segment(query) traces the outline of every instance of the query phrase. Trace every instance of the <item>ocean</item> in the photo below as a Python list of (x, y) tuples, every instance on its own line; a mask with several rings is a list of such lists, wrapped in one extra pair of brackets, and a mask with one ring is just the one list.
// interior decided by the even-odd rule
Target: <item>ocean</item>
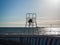
[(31, 28), (33, 27), (30, 28), (24, 27), (0, 27), (0, 45), (60, 45), (60, 40), (59, 33), (60, 35), (59, 31), (60, 33), (60, 28), (52, 28), (40, 27), (34, 28), (36, 27)]

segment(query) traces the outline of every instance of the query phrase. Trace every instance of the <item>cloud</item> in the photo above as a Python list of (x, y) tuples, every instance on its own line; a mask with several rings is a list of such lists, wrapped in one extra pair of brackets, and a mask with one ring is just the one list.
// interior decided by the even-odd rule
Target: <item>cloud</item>
[[(6, 27), (7, 26), (8, 27), (12, 26), (10, 27), (24, 27), (26, 23), (25, 21), (17, 21), (13, 22), (3, 22), (5, 23), (1, 22), (3, 23), (0, 22), (0, 28), (1, 26)], [(43, 24), (43, 28), (45, 25), (45, 28), (48, 24), (49, 27), (51, 24), (57, 26), (55, 25), (59, 25), (60, 27), (60, 20), (37, 20), (37, 24), (38, 26), (42, 26)]]
[(49, 25), (51, 24), (56, 25), (60, 25), (60, 20), (38, 20), (37, 22), (39, 23), (37, 24), (44, 25), (42, 24), (46, 25), (44, 24)]
[(18, 27), (25, 26), (25, 21), (16, 21), (12, 22), (0, 22), (0, 27)]

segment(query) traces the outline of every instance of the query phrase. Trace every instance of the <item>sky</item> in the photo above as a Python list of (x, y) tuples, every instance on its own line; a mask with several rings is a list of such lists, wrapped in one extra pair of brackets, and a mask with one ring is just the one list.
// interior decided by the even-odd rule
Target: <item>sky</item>
[(25, 20), (26, 16), (26, 13), (36, 13), (37, 15), (37, 21), (38, 25), (46, 24), (50, 25), (48, 24), (56, 24), (60, 25), (60, 0), (0, 0), (0, 27), (3, 27), (8, 26), (6, 27), (11, 26), (15, 27), (16, 25), (16, 27), (19, 26), (24, 26), (24, 25), (26, 21), (25, 22), (26, 18)]

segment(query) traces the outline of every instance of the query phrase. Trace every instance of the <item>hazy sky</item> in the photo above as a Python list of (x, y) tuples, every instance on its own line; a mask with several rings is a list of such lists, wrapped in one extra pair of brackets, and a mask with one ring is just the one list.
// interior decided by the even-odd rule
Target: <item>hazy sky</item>
[[(60, 21), (60, 0), (0, 0), (0, 26), (22, 26), (20, 25), (25, 24), (25, 20), (26, 16), (25, 18), (27, 12), (28, 13), (36, 13), (37, 15), (37, 20), (39, 24), (40, 22), (40, 20), (42, 24), (48, 22), (49, 22), (53, 23), (57, 21), (58, 20), (57, 24), (60, 24), (59, 21), (60, 23), (59, 19)], [(51, 23), (47, 23), (49, 24)], [(50, 20), (51, 21), (49, 21), (49, 20)]]

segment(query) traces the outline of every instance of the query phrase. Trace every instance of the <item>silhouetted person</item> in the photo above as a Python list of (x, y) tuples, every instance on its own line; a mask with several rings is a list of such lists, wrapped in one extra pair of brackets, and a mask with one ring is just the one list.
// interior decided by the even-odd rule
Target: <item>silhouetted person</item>
[(29, 26), (30, 26), (33, 21), (34, 20), (30, 19), (28, 20)]

